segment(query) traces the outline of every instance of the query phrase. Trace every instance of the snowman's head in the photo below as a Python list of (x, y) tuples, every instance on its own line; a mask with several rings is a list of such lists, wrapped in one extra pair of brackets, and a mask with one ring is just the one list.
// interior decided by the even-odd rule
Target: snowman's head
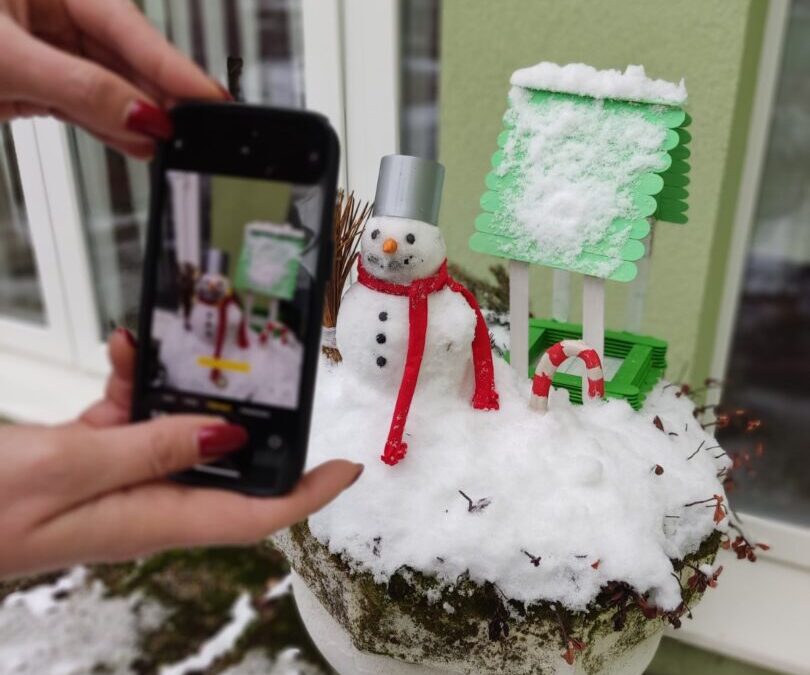
[(428, 277), (436, 273), (446, 257), (446, 245), (438, 227), (418, 220), (387, 216), (376, 216), (369, 219), (361, 240), (361, 252), (363, 265), (370, 274), (378, 278), (396, 283), (407, 283), (413, 280)]
[(195, 291), (198, 299), (207, 304), (216, 304), (229, 295), (231, 291), (230, 283), (228, 279), (222, 275), (214, 273), (206, 273), (197, 282)]

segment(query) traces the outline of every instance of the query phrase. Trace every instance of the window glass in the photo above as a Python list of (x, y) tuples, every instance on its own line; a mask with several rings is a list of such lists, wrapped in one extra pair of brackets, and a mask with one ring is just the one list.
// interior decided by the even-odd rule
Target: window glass
[(42, 324), (46, 321), (40, 285), (32, 245), (22, 189), (10, 127), (3, 123), (0, 127), (0, 317), (17, 319), (30, 323)]
[(734, 491), (735, 507), (810, 525), (810, 472), (808, 468), (808, 439), (810, 435), (810, 255), (810, 80), (807, 76), (807, 65), (810, 61), (810, 0), (794, 0), (784, 48), (784, 55), (752, 238), (749, 247), (741, 297), (728, 368), (724, 399), (732, 409), (746, 409), (764, 421), (759, 433), (764, 444), (762, 458), (757, 457), (755, 439), (749, 434), (729, 430), (723, 433), (732, 436), (732, 447), (751, 451), (752, 465), (736, 472), (740, 489)]
[(439, 56), (441, 0), (412, 0), (401, 3), (401, 80), (400, 145), (401, 153), (435, 159), (438, 151), (438, 94), (440, 67)]
[[(300, 0), (230, 0), (220, 3), (204, 3), (191, 0), (151, 0), (143, 3), (148, 16), (180, 48), (220, 81), (225, 82), (226, 56), (240, 56), (245, 61), (241, 83), (244, 98), (249, 102), (295, 107), (303, 107), (303, 54)], [(108, 149), (83, 131), (71, 129), (72, 152), (101, 322), (105, 333), (115, 324), (135, 326), (138, 311), (149, 189), (147, 166)]]

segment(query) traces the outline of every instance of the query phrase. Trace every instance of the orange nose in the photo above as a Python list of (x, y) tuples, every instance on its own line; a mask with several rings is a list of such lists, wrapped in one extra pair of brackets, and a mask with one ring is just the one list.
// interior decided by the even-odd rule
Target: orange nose
[(389, 238), (384, 241), (382, 248), (383, 252), (388, 254), (392, 254), (396, 252), (398, 247), (396, 240)]

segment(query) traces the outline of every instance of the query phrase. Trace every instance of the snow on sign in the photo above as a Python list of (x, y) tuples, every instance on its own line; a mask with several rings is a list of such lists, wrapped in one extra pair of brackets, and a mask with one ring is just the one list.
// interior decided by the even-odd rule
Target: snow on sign
[(258, 293), (283, 300), (291, 300), (295, 291), (300, 258), (305, 245), (305, 233), (286, 224), (262, 223), (257, 222), (246, 225), (245, 236), (235, 275), (235, 284), (237, 288)]
[(624, 73), (614, 70), (599, 71), (583, 64), (560, 65), (543, 63), (514, 72), (503, 129), (485, 182), (488, 189), (481, 198), (482, 212), (476, 220), (476, 231), (469, 243), (473, 250), (505, 258), (549, 266), (616, 281), (630, 281), (636, 276), (636, 262), (646, 254), (643, 239), (649, 234), (651, 218), (685, 224), (690, 134), (684, 129), (691, 120), (681, 107), (686, 97), (684, 85), (648, 79), (642, 66), (629, 66)]

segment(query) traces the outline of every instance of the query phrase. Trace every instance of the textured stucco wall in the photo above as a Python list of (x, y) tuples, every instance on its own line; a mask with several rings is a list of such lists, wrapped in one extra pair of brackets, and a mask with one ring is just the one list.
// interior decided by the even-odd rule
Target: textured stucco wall
[[(674, 80), (685, 77), (689, 95), (688, 110), (693, 118), (689, 225), (660, 224), (655, 233), (653, 260), (643, 331), (671, 341), (670, 374), (697, 380), (705, 376), (713, 337), (725, 258), (739, 181), (739, 173), (767, 3), (763, 0), (611, 0), (607, 2), (575, 0), (444, 0), (442, 14), (439, 155), (448, 168), (440, 223), (447, 237), (450, 259), (480, 275), (499, 260), (471, 252), (467, 244), (479, 208), (478, 203), (505, 109), (509, 75), (514, 69), (541, 61), (585, 62), (600, 68), (644, 64), (650, 76)], [(533, 310), (537, 315), (550, 315), (550, 271), (535, 268), (532, 278)], [(608, 327), (622, 328), (624, 323), (626, 289), (622, 284), (608, 283)], [(571, 318), (579, 321), (579, 279), (575, 279), (574, 293), (578, 303)]]

